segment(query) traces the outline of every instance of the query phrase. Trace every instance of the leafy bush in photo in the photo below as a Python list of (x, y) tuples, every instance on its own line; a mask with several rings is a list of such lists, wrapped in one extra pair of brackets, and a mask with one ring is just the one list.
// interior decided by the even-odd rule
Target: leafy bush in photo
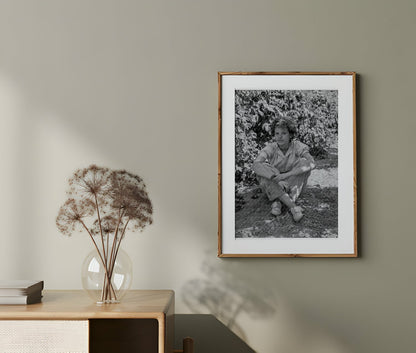
[(235, 149), (236, 155), (235, 178), (236, 186), (238, 190), (254, 184), (256, 179), (251, 167), (260, 150), (270, 141), (274, 138), (273, 124), (280, 115), (290, 117), (296, 122), (298, 129), (298, 139), (309, 146), (311, 154), (317, 159), (325, 158), (331, 146), (337, 142), (338, 128), (338, 92), (333, 90), (236, 90), (235, 95)]

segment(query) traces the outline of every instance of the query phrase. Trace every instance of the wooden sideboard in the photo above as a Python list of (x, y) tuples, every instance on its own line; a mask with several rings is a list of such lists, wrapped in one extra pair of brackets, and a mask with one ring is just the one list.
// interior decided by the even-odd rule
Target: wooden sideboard
[[(29, 305), (0, 305), (0, 352), (32, 352), (41, 353), (43, 349), (47, 352), (54, 352), (54, 343), (61, 353), (63, 348), (68, 352), (85, 352), (95, 353), (118, 352), (169, 353), (173, 352), (174, 332), (174, 292), (170, 290), (130, 290), (119, 304), (111, 304), (97, 305), (82, 291), (75, 291), (44, 291), (41, 303)], [(65, 346), (69, 342), (73, 342), (73, 348)]]

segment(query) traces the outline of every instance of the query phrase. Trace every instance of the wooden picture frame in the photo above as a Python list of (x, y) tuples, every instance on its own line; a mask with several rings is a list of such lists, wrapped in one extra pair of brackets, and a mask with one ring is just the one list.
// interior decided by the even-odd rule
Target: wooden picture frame
[(218, 257), (357, 257), (356, 119), (356, 72), (218, 72), (219, 95), (218, 100), (218, 144)]

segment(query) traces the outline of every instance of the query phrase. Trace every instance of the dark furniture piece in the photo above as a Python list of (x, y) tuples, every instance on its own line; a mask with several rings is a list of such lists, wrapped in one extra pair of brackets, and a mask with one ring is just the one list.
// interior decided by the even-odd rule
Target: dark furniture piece
[(188, 336), (192, 338), (194, 342), (194, 349), (195, 353), (254, 353), (255, 351), (217, 319), (213, 315), (199, 314), (175, 314), (175, 342), (174, 346), (177, 350), (174, 352), (182, 352), (183, 338)]

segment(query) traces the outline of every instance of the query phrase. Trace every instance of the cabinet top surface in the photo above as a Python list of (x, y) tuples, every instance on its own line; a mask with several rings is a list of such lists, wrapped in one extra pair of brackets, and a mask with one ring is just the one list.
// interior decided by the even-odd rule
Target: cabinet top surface
[(108, 304), (98, 305), (82, 290), (48, 290), (43, 292), (42, 302), (37, 304), (25, 305), (0, 305), (0, 319), (7, 320), (20, 319), (35, 320), (39, 319), (72, 320), (98, 319), (103, 318), (109, 319), (114, 318), (149, 318), (160, 319), (165, 316), (174, 304), (174, 292), (170, 290), (131, 290), (122, 298), (121, 303), (115, 304)]

